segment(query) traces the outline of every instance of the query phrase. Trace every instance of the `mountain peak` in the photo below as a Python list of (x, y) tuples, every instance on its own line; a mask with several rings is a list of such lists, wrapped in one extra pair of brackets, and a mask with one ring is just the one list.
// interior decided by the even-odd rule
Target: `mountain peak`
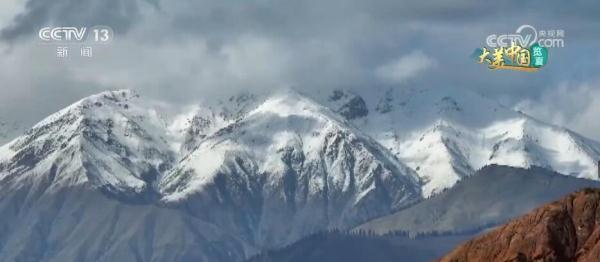
[(6, 164), (0, 165), (0, 180), (10, 184), (3, 189), (17, 190), (31, 181), (47, 184), (38, 188), (43, 191), (48, 189), (87, 184), (116, 195), (123, 195), (129, 198), (141, 193), (153, 191), (153, 181), (157, 179), (160, 173), (168, 168), (173, 160), (173, 155), (168, 142), (163, 135), (165, 127), (155, 110), (148, 108), (143, 102), (137, 100), (138, 95), (127, 90), (105, 92), (85, 98), (46, 118), (4, 148)]

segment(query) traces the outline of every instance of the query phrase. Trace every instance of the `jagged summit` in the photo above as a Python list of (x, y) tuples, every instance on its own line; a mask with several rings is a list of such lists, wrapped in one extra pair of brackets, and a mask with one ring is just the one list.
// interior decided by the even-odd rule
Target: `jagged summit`
[(596, 162), (600, 157), (600, 143), (583, 137), (567, 129), (542, 122), (520, 112), (507, 108), (495, 101), (469, 91), (456, 88), (446, 88), (408, 89), (389, 89), (384, 92), (364, 94), (371, 110), (367, 116), (355, 119), (351, 122), (391, 151), (403, 162), (417, 171), (424, 184), (423, 191), (425, 196), (430, 196), (450, 187), (466, 176), (472, 175), (476, 170), (490, 164), (498, 164), (519, 167), (542, 166), (562, 173), (584, 178), (598, 179), (596, 172)]
[[(277, 171), (281, 169), (279, 155), (286, 150), (297, 150), (296, 154), (301, 154), (304, 162), (308, 158), (321, 158), (323, 148), (328, 146), (327, 141), (339, 139), (348, 139), (357, 143), (369, 143), (367, 150), (376, 150), (400, 171), (412, 176), (410, 180), (416, 184), (417, 179), (413, 172), (394, 159), (374, 141), (351, 126), (345, 125), (343, 118), (336, 115), (332, 111), (297, 93), (289, 92), (275, 95), (265, 101), (259, 106), (246, 114), (244, 118), (229, 125), (208, 137), (190, 154), (183, 157), (181, 167), (198, 165), (192, 162), (197, 161), (203, 163), (223, 161), (224, 156), (232, 152), (237, 152), (241, 155), (250, 156), (253, 162), (262, 162), (269, 166), (262, 167), (260, 172), (266, 172)], [(210, 173), (208, 166), (200, 164), (195, 170)], [(201, 155), (205, 155), (208, 159), (203, 161)], [(334, 138), (340, 135), (344, 138)]]
[[(153, 103), (128, 90), (110, 91), (87, 97), (41, 121), (25, 134), (2, 148), (0, 158), (4, 160), (0, 170), (2, 179), (13, 177), (24, 178), (13, 173), (42, 172), (46, 170), (69, 170), (68, 184), (91, 182), (95, 187), (107, 188), (111, 191), (154, 192), (176, 192), (171, 182), (161, 180), (166, 176), (172, 181), (181, 181), (172, 174), (195, 156), (200, 148), (219, 162), (219, 156), (227, 153), (215, 150), (229, 143), (234, 148), (252, 152), (253, 161), (265, 162), (271, 151), (272, 144), (291, 143), (301, 144), (303, 153), (307, 155), (318, 154), (323, 135), (335, 131), (350, 134), (368, 145), (391, 163), (411, 169), (418, 174), (424, 196), (428, 197), (450, 187), (479, 168), (491, 164), (499, 164), (518, 167), (540, 166), (578, 177), (597, 179), (596, 160), (600, 158), (600, 145), (567, 129), (547, 124), (471, 92), (453, 88), (433, 89), (393, 89), (365, 94), (336, 89), (331, 95), (315, 97), (286, 89), (270, 96), (245, 93), (212, 105), (198, 104), (180, 115), (169, 118), (162, 115)], [(98, 162), (102, 164), (100, 169), (89, 163)], [(207, 166), (204, 170), (219, 170), (220, 164), (211, 169)], [(262, 135), (253, 138), (254, 132)], [(66, 163), (59, 166), (56, 161)]]

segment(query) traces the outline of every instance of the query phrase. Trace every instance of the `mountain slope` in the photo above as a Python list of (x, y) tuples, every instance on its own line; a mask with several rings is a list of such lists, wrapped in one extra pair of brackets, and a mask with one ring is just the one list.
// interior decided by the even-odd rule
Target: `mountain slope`
[(486, 228), (503, 223), (509, 219), (523, 214), (544, 203), (555, 200), (562, 196), (579, 189), (586, 187), (600, 187), (600, 182), (566, 176), (539, 168), (522, 169), (503, 166), (488, 166), (479, 171), (474, 175), (460, 182), (452, 188), (427, 200), (391, 215), (372, 220), (358, 227), (358, 230), (372, 231), (378, 234), (383, 234), (395, 230), (408, 231), (413, 234), (421, 232), (453, 232), (469, 231), (480, 228)]
[(503, 226), (475, 239), (463, 244), (447, 255), (440, 261), (600, 261), (600, 255), (600, 205), (600, 189), (585, 189), (569, 195), (558, 201), (543, 206), (522, 217), (518, 218)]
[(426, 262), (439, 258), (461, 242), (470, 238), (474, 234), (460, 235), (422, 236), (415, 238), (410, 238), (406, 235), (378, 236), (332, 232), (322, 232), (305, 238), (286, 247), (274, 250), (266, 251), (247, 260), (249, 262), (354, 262), (375, 261), (379, 262), (396, 261)]
[(7, 196), (2, 196), (0, 203), (0, 261), (207, 261), (229, 262), (241, 260), (257, 251), (236, 236), (225, 233), (213, 225), (192, 216), (183, 211), (146, 204), (129, 204), (109, 198), (96, 190), (84, 185), (76, 185), (46, 194), (35, 200), (28, 198), (29, 188), (23, 188)]
[(205, 139), (211, 136), (220, 130), (234, 123), (245, 116), (249, 112), (260, 104), (259, 98), (253, 94), (243, 93), (236, 96), (232, 96), (224, 101), (219, 101), (213, 105), (205, 103), (194, 105), (190, 115), (184, 114), (184, 123), (174, 123), (172, 126), (178, 127), (183, 133), (183, 138), (179, 154), (184, 156), (189, 153)]
[[(421, 194), (417, 176), (412, 170), (404, 166), (374, 141), (347, 125), (332, 112), (308, 99), (292, 92), (272, 97), (238, 121), (216, 133), (202, 142), (188, 155), (181, 160), (178, 166), (165, 176), (160, 185), (162, 200), (175, 206), (184, 206), (193, 213), (224, 228), (230, 229), (259, 246), (265, 245), (272, 247), (291, 242), (309, 233), (336, 227), (347, 228), (373, 217), (380, 216), (402, 208), (419, 200)], [(214, 210), (209, 215), (201, 210)]]

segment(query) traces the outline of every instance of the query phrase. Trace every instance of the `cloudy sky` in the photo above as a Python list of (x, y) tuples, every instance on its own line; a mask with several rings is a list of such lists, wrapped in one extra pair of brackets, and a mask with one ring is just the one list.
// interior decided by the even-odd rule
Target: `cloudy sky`
[[(297, 1), (253, 0), (183, 0), (177, 1), (147, 0), (2, 0), (0, 7), (0, 118), (20, 121), (28, 125), (82, 97), (104, 90), (130, 88), (145, 94), (180, 103), (188, 103), (195, 99), (227, 95), (246, 90), (261, 91), (290, 87), (302, 90), (324, 90), (336, 88), (367, 89), (376, 86), (403, 87), (460, 87), (484, 94), (549, 122), (566, 126), (587, 136), (600, 140), (600, 83), (600, 2), (596, 0), (550, 1), (507, 1), (446, 0), (420, 1), (388, 0), (362, 1), (317, 0)], [(512, 33), (522, 24), (534, 25), (538, 30), (556, 29), (565, 30), (565, 48), (550, 49), (550, 63), (539, 72), (491, 71), (469, 58), (475, 48), (482, 47), (488, 34)], [(110, 45), (94, 48), (94, 59), (57, 59), (54, 46), (40, 44), (36, 34), (41, 27), (58, 25), (67, 26), (109, 25), (114, 29), (116, 38)]]

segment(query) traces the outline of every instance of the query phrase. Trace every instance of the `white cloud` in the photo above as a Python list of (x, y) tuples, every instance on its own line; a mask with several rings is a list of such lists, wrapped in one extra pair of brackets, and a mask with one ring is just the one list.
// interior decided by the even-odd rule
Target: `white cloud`
[(563, 83), (554, 89), (550, 89), (542, 95), (539, 99), (533, 100), (525, 100), (516, 105), (517, 109), (542, 120), (562, 126), (566, 127), (583, 135), (596, 140), (600, 142), (600, 121), (596, 121), (600, 116), (600, 82), (588, 82), (576, 84), (568, 83)]
[(417, 50), (381, 66), (376, 69), (375, 74), (384, 81), (397, 83), (402, 82), (417, 76), (428, 69), (432, 68), (436, 65), (436, 61), (432, 58), (426, 55), (421, 50)]

